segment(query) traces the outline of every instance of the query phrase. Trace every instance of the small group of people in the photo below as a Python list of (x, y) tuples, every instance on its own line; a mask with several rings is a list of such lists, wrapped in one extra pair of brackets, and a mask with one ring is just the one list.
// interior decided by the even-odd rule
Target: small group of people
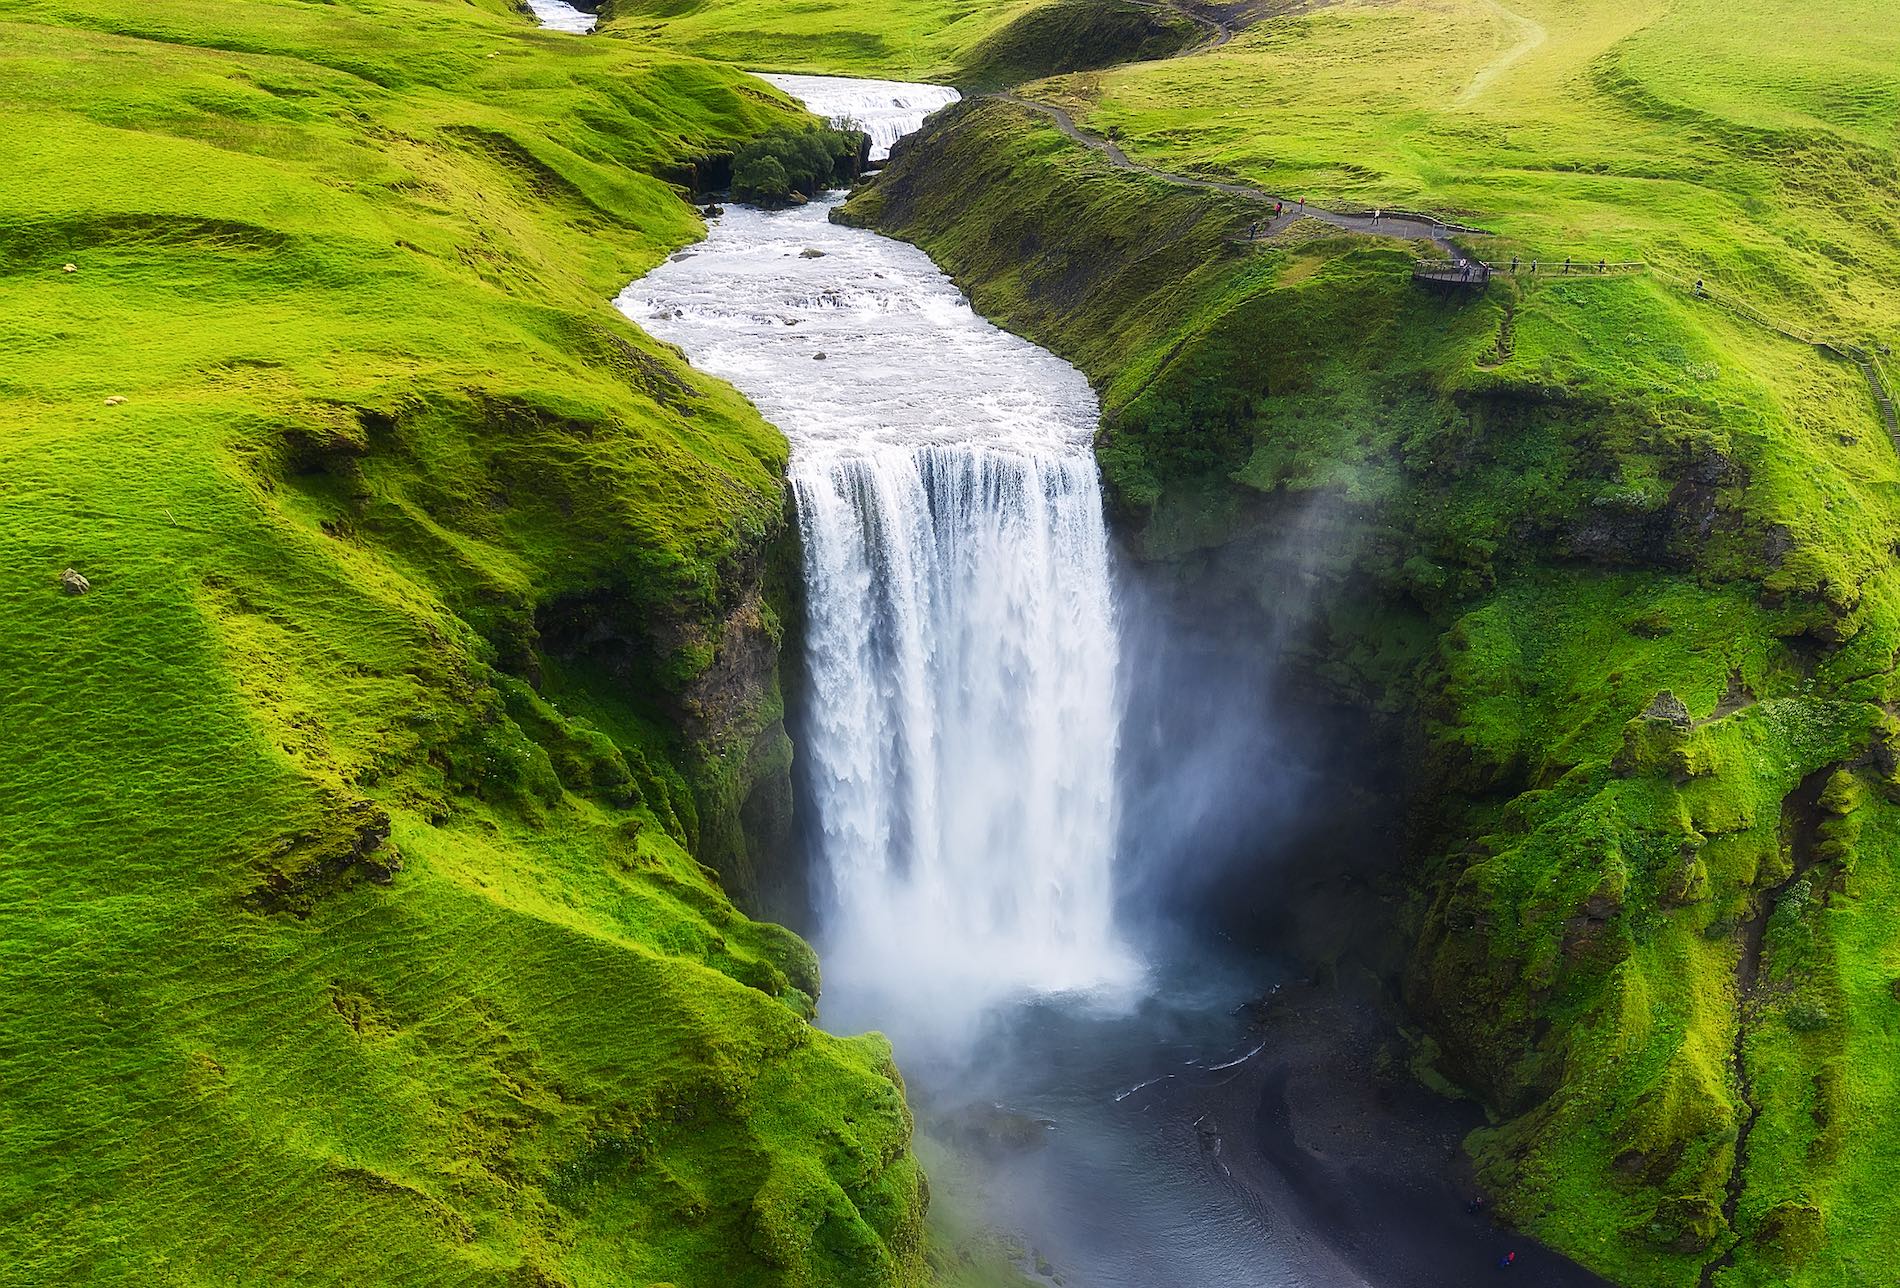
[[(1283, 218), (1286, 212), (1286, 202), (1282, 200), (1275, 200), (1271, 218), (1267, 221), (1270, 229), (1272, 224)], [(1249, 224), (1247, 236), (1249, 241), (1257, 240), (1261, 224), (1257, 221)], [(1295, 214), (1303, 214), (1306, 203), (1304, 199), (1299, 199), (1296, 203)]]

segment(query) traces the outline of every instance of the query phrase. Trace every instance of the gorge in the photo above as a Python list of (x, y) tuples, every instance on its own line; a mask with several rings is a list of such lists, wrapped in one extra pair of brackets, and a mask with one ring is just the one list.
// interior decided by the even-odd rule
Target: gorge
[(0, 832), (0, 1279), (25, 1284), (428, 1284), (456, 1288), (1198, 1288), (1209, 1283), (1461, 1287), (1493, 1274), (1632, 1288), (1832, 1288), (1885, 1283), (1900, 1217), (1900, 549), (1899, 36), (1886, 0), (1328, 0), (1315, 4), (1044, 0), (447, 0), (23, 0), (0, 13)]
[[(947, 1143), (978, 1211), (1071, 1281), (1093, 1285), (1462, 1284), (1510, 1248), (1461, 1211), (1445, 1134), (1460, 1117), (1430, 1108), (1360, 1113), (1365, 1131), (1388, 1130), (1388, 1161), (1337, 1168), (1254, 1120), (1272, 1085), (1290, 1125), (1338, 1109), (1334, 1098), (1288, 1106), (1279, 1035), (1256, 1032), (1257, 999), (1291, 982), (1299, 961), (1256, 927), (1244, 946), (1221, 945), (1206, 924), (1221, 833), (1260, 825), (1262, 802), (1281, 801), (1286, 838), (1241, 843), (1231, 859), (1261, 874), (1290, 859), (1304, 814), (1295, 780), (1312, 767), (1282, 747), (1267, 705), (1243, 703), (1259, 661), (1185, 644), (1179, 606), (1139, 592), (1110, 549), (1092, 449), (1098, 408), (1086, 381), (1069, 365), (978, 318), (957, 289), (915, 247), (833, 221), (837, 194), (783, 211), (728, 206), (700, 242), (629, 286), (616, 302), (631, 320), (742, 390), (787, 437), (803, 568), (803, 676), (792, 716), (813, 853), (824, 1023), (842, 1033), (872, 1027), (890, 1034), (928, 1132)], [(930, 87), (773, 77), (821, 116), (867, 130), (875, 162), (951, 95)], [(1131, 684), (1155, 764), (1120, 764)], [(1593, 1282), (1516, 1239), (1524, 1266), (1550, 1284)], [(1192, 717), (1178, 709), (1195, 692), (1219, 697)], [(1140, 818), (1122, 817), (1124, 785), (1139, 793)]]

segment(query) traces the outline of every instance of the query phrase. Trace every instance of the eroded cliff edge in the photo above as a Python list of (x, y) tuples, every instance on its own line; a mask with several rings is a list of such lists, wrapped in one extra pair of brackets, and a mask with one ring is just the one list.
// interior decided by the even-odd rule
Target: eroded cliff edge
[(1408, 818), (1405, 853), (1393, 856), (1404, 968), (1394, 982), (1441, 1073), (1479, 1097), (1496, 1118), (1468, 1144), (1503, 1213), (1590, 1265), (1626, 1283), (1853, 1282), (1900, 1215), (1879, 1193), (1888, 1166), (1867, 1125), (1894, 1108), (1896, 855), (1900, 850), (1893, 669), (1900, 619), (1892, 558), (1894, 446), (1827, 354), (1728, 324), (1654, 279), (1496, 284), (1482, 296), (1435, 296), (1410, 283), (1411, 248), (1305, 224), (1264, 246), (1243, 240), (1254, 211), (1230, 198), (1112, 170), (1027, 110), (991, 99), (947, 113), (847, 208), (847, 216), (919, 243), (966, 287), (979, 310), (1078, 363), (1104, 396), (1099, 455), (1125, 543), (1138, 558), (1269, 642), (1260, 659), (1312, 693), (1377, 714)]
[(786, 551), (785, 441), (744, 401), (615, 313), (612, 294), (702, 232), (695, 210), (669, 182), (802, 115), (736, 71), (532, 28), (505, 0), (453, 6), (370, 0), (350, 6), (103, 5), (0, 15), (0, 146), (10, 173), (48, 177), (0, 195), (6, 329), (0, 441), (0, 678), (10, 731), (0, 745), (5, 980), (0, 1252), (18, 1282), (582, 1285), (614, 1283), (897, 1284), (921, 1279), (924, 1191), (889, 1045), (814, 1028), (815, 959), (798, 938), (734, 905), (769, 900), (788, 789), (777, 667)]

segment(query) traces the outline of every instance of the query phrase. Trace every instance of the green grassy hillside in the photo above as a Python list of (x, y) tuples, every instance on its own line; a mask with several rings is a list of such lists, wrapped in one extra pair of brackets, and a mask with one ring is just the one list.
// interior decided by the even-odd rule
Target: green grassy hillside
[(790, 6), (770, 0), (604, 0), (602, 31), (644, 46), (669, 48), (762, 70), (890, 77), (925, 81), (950, 79), (965, 64), (969, 52), (1050, 0), (890, 0), (874, 4), (859, 0), (817, 0)]
[(604, 0), (601, 31), (649, 47), (669, 48), (754, 69), (881, 77), (991, 87), (1043, 76), (1174, 54), (1203, 37), (1202, 27), (1175, 8), (1148, 0), (903, 0), (869, 5), (857, 0), (823, 0), (791, 6), (760, 0)]
[[(1141, 161), (1249, 180), (1340, 207), (1401, 204), (1461, 215), (1500, 234), (1473, 243), (1499, 257), (1644, 257), (1665, 271), (1596, 280), (1496, 282), (1484, 296), (1446, 297), (1409, 282), (1415, 247), (1302, 224), (1263, 246), (1237, 241), (1254, 207), (1111, 168), (1032, 112), (995, 102), (957, 112), (853, 204), (854, 216), (918, 241), (965, 282), (979, 308), (1077, 361), (1104, 391), (1103, 465), (1128, 535), (1145, 558), (1185, 578), (1251, 594), (1270, 623), (1295, 619), (1294, 669), (1338, 698), (1388, 713), (1395, 758), (1413, 768), (1409, 998), (1450, 1075), (1486, 1101), (1498, 1122), (1468, 1143), (1503, 1213), (1620, 1282), (1643, 1285), (1880, 1283), (1896, 1227), (1891, 1121), (1900, 1109), (1900, 911), (1891, 889), (1900, 816), (1895, 730), (1900, 460), (1856, 364), (1752, 321), (1750, 313), (1881, 353), (1899, 339), (1894, 61), (1850, 2), (1800, 24), (1714, 5), (1682, 0), (1623, 16), (1594, 7), (1338, 5), (1268, 21), (1212, 54), (1027, 87), (1025, 94), (1067, 102)], [(1701, 276), (1718, 298), (1697, 298), (1673, 279)]]
[(742, 887), (769, 883), (742, 825), (782, 803), (787, 746), (778, 718), (774, 544), (783, 527), (783, 442), (747, 405), (617, 318), (611, 293), (700, 230), (668, 182), (789, 115), (782, 100), (731, 71), (610, 42), (545, 34), (499, 3), (75, 2), (0, 4), (0, 386), (0, 852), (0, 1281), (24, 1284), (897, 1284), (921, 1276), (921, 1191), (900, 1084), (879, 1039), (835, 1040), (808, 1024), (817, 965), (794, 936), (738, 914), (704, 858)]

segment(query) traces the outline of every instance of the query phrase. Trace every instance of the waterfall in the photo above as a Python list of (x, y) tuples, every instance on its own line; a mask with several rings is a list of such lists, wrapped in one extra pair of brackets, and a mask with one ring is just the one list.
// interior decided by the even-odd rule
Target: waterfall
[[(682, 252), (622, 293), (619, 307), (653, 334), (680, 344), (696, 366), (732, 381), (786, 436), (804, 560), (807, 681), (799, 723), (808, 809), (816, 813), (824, 920), (820, 938), (829, 985), (899, 994), (901, 1014), (972, 1015), (1005, 998), (1131, 982), (1138, 970), (1115, 930), (1111, 873), (1115, 837), (1118, 637), (1098, 474), (1090, 447), (1098, 409), (1085, 379), (1068, 364), (983, 320), (920, 250), (827, 220), (835, 198), (780, 213), (731, 207), (700, 246)], [(807, 88), (807, 101), (822, 114), (847, 110)], [(888, 1029), (894, 1017), (887, 1003), (865, 1017)], [(845, 103), (874, 97), (851, 85)]]
[(960, 99), (958, 91), (949, 87), (865, 79), (861, 80), (787, 74), (755, 73), (787, 94), (805, 103), (812, 111), (827, 118), (835, 126), (861, 129), (871, 138), (870, 159), (887, 159), (896, 140), (920, 128), (928, 115)]
[(539, 24), (545, 28), (573, 34), (590, 34), (596, 29), (597, 15), (578, 8), (564, 0), (527, 0), (528, 7)]
[(828, 936), (861, 969), (905, 968), (983, 995), (1093, 987), (1118, 970), (1109, 873), (1115, 827), (1116, 637), (1099, 492), (1093, 458), (1072, 446), (1031, 450), (973, 444), (894, 447), (796, 462), (793, 473), (804, 551), (808, 613), (807, 746), (837, 919)]

